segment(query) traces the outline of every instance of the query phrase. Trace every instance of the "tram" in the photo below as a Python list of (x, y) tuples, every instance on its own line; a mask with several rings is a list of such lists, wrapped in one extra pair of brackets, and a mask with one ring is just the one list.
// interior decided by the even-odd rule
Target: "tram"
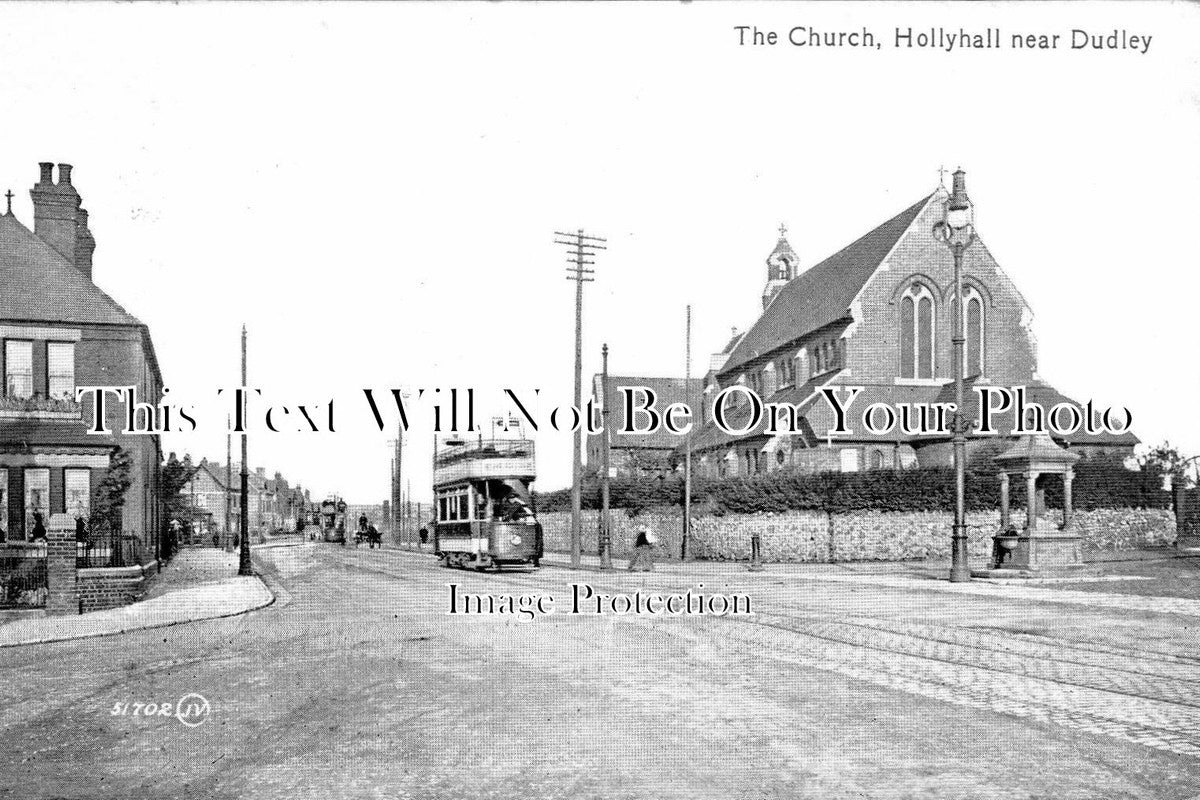
[(533, 441), (522, 438), (481, 440), (475, 441), (447, 440), (434, 456), (434, 510), (433, 533), (435, 554), (446, 567), (472, 568), (481, 571), (512, 566), (538, 566), (542, 555), (542, 527), (537, 520), (531, 489), (536, 476)]
[(346, 532), (346, 519), (347, 503), (342, 499), (332, 495), (321, 503), (319, 514), (319, 527), (322, 540), (328, 542), (344, 544)]

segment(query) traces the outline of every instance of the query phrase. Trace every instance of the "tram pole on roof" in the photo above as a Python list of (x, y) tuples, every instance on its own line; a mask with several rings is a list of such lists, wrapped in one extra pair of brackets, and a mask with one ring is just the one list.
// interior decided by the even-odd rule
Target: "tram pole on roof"
[[(605, 250), (606, 239), (587, 235), (582, 228), (573, 233), (555, 232), (555, 244), (568, 247), (568, 263), (566, 279), (576, 281), (575, 315), (576, 319), (575, 340), (574, 406), (582, 415), (582, 311), (583, 283), (593, 281), (594, 270), (586, 268), (595, 263), (592, 259), (598, 250)], [(581, 425), (573, 434), (573, 472), (571, 494), (572, 517), (571, 532), (571, 566), (577, 569), (581, 566), (581, 530), (582, 436), (585, 426)]]

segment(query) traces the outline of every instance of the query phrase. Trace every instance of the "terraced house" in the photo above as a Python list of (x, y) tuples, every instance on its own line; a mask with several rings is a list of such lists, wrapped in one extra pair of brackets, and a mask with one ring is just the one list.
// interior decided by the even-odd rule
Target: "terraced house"
[[(861, 422), (861, 411), (876, 402), (918, 408), (954, 402), (951, 334), (955, 305), (952, 252), (932, 232), (943, 217), (947, 191), (941, 187), (806, 271), (781, 226), (781, 236), (767, 259), (767, 279), (762, 298), (763, 312), (751, 328), (734, 336), (712, 360), (704, 391), (706, 411), (721, 390), (740, 383), (767, 402), (791, 404), (797, 413), (795, 433), (770, 435), (763, 424), (738, 436), (720, 430), (709, 418), (693, 438), (700, 472), (712, 476), (746, 475), (782, 468), (851, 471), (951, 464), (950, 436), (909, 434), (898, 425), (885, 433), (871, 434)], [(967, 327), (964, 351), (967, 413), (977, 419), (974, 386), (1028, 387), (1028, 399), (1049, 408), (1068, 400), (1038, 375), (1032, 309), (978, 236), (964, 256), (964, 299)], [(1063, 437), (1061, 443), (1083, 453), (1128, 456), (1137, 440), (1131, 433), (1092, 435), (1081, 432)], [(851, 434), (833, 437), (835, 410), (819, 389), (850, 386), (863, 387), (850, 408)], [(739, 391), (727, 427), (740, 431), (752, 416), (751, 403)], [(984, 440), (971, 439), (969, 452)], [(1013, 430), (1010, 412), (1005, 429)]]
[(154, 559), (161, 529), (159, 493), (160, 444), (158, 435), (123, 435), (123, 409), (114, 403), (106, 409), (111, 435), (87, 435), (84, 421), (93, 410), (75, 401), (77, 385), (135, 386), (140, 399), (153, 404), (161, 399), (162, 377), (148, 328), (94, 283), (92, 257), (96, 245), (68, 164), (55, 165), (42, 162), (39, 181), (32, 187), (33, 215), (32, 231), (13, 214), (9, 192), (6, 212), (0, 218), (0, 369), (4, 378), (0, 404), (0, 540), (19, 542), (31, 539), (40, 523), (61, 512), (87, 519), (94, 491), (108, 470), (118, 446), (131, 456), (131, 475), (121, 520), (122, 530), (138, 538), (140, 557)]

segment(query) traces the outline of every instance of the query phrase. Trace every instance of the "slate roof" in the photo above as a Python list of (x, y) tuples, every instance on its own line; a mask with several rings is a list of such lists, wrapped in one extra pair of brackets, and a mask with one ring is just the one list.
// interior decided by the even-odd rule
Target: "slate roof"
[(773, 260), (778, 256), (785, 256), (792, 260), (793, 265), (796, 261), (797, 257), (795, 252), (785, 237), (781, 236), (778, 241), (776, 246), (768, 260)]
[(12, 213), (0, 215), (0, 284), (5, 288), (0, 294), (0, 319), (36, 322), (94, 324), (111, 324), (142, 327), (142, 323), (101, 290), (69, 261), (26, 227)]
[(26, 227), (10, 212), (0, 216), (0, 314), (0, 320), (54, 324), (88, 324), (128, 326), (140, 330), (145, 350), (153, 372), (162, 383), (161, 371), (148, 327), (97, 286), (56, 250)]
[(807, 334), (845, 317), (853, 300), (905, 232), (934, 195), (927, 196), (833, 255), (799, 275), (781, 288), (778, 294), (734, 349), (720, 373), (725, 374), (742, 368), (749, 362)]
[[(618, 432), (624, 424), (623, 403), (619, 387), (647, 387), (656, 394), (655, 409), (660, 412), (672, 403), (681, 402), (691, 406), (695, 415), (700, 416), (696, 405), (700, 400), (704, 386), (703, 379), (693, 378), (690, 382), (683, 378), (633, 377), (616, 376), (609, 374), (607, 396), (602, 400), (610, 410), (609, 423), (612, 427), (612, 448), (655, 448), (674, 449), (682, 438), (671, 433), (661, 426), (657, 432), (646, 434), (623, 434)], [(602, 376), (596, 375), (593, 386), (599, 387)]]

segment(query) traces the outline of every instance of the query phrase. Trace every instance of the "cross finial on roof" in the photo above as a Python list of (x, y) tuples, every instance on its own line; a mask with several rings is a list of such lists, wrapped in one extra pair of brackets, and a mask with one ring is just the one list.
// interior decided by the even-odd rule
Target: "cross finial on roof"
[(938, 167), (939, 179), (939, 185), (943, 188), (945, 188), (945, 180), (944, 182), (945, 175), (948, 171), (943, 165)]
[(781, 223), (779, 227), (780, 237), (781, 239), (786, 236), (787, 228), (785, 224)]
[(7, 214), (11, 214), (12, 200), (14, 195), (10, 188), (6, 193), (7, 205)]

